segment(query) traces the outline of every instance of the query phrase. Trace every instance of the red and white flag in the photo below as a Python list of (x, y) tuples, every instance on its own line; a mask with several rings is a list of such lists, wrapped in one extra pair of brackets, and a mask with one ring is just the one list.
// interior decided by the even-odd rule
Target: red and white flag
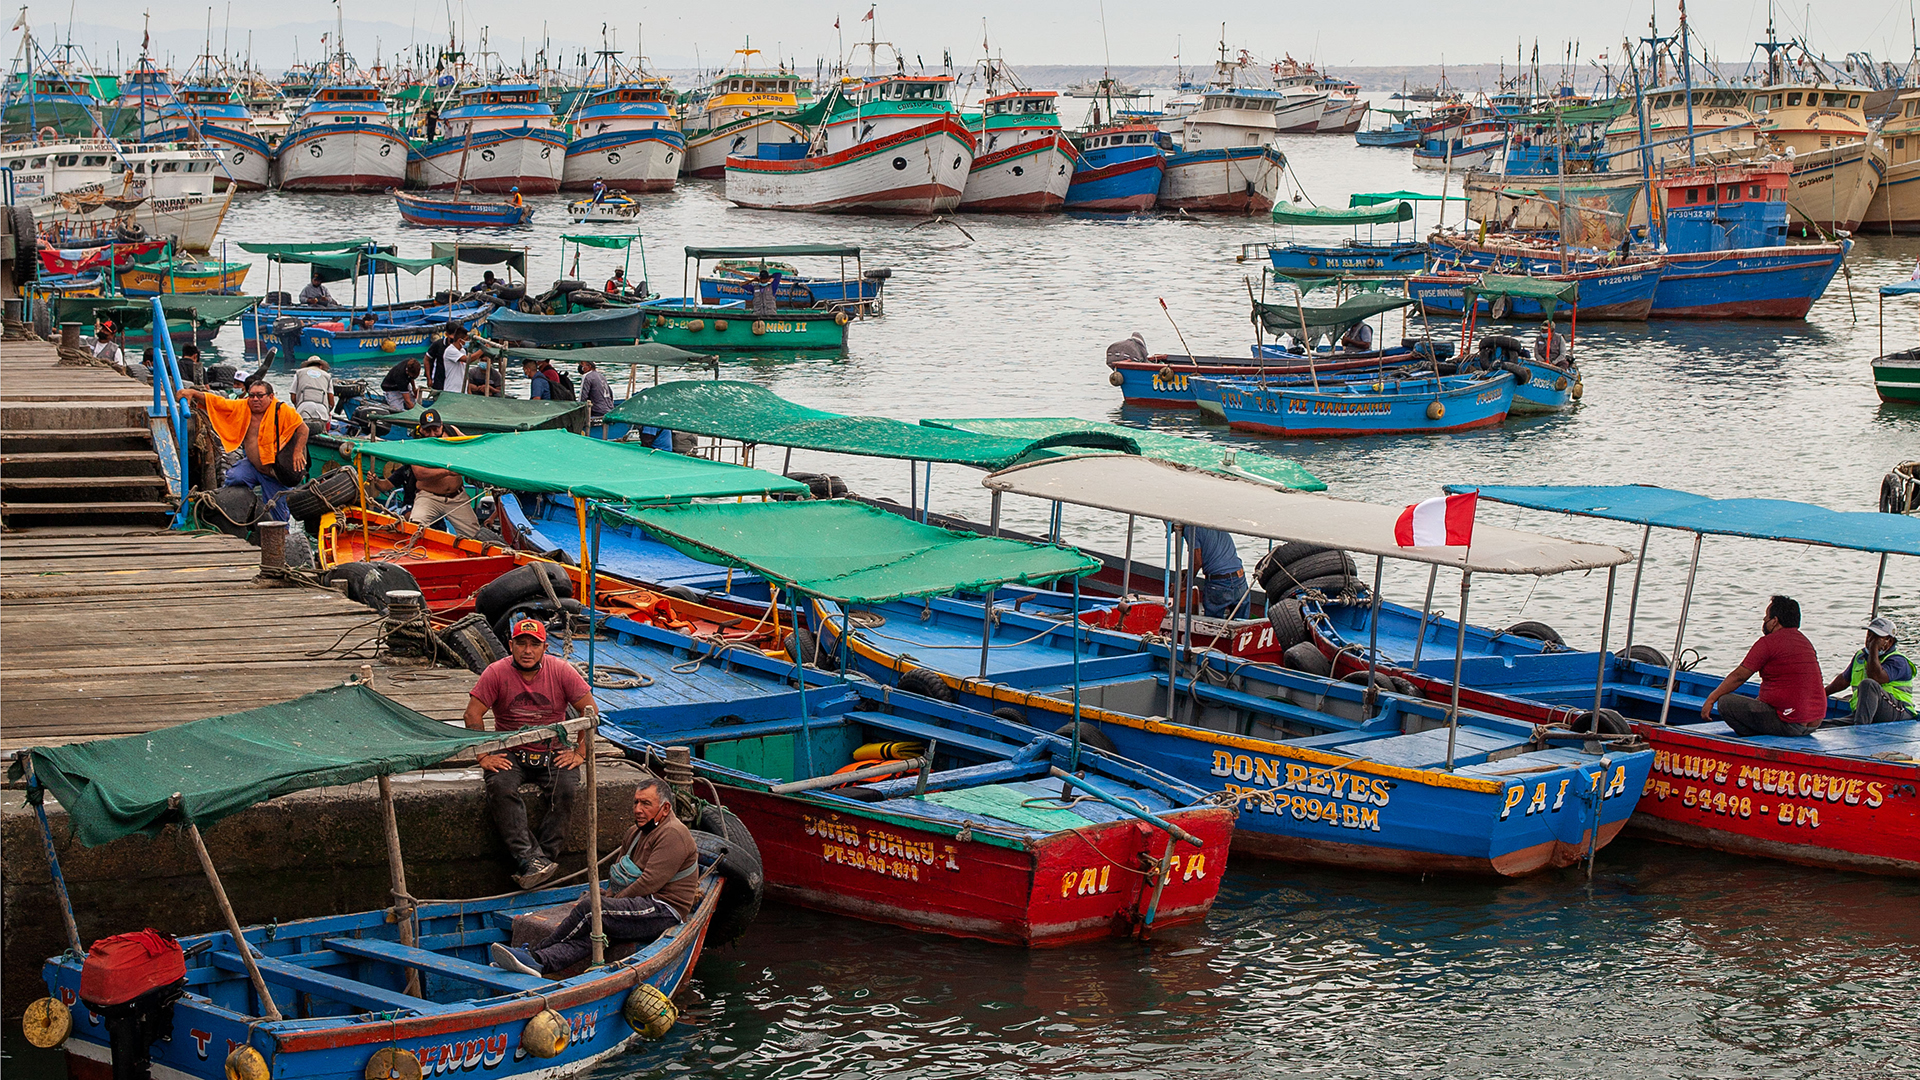
[(1395, 529), (1396, 543), (1402, 547), (1467, 546), (1471, 545), (1473, 525), (1477, 501), (1477, 492), (1432, 498), (1407, 507), (1398, 518)]
[(838, 30), (841, 29), (841, 24), (840, 19), (837, 15), (834, 24), (834, 29)]
[(863, 16), (861, 21), (871, 21), (874, 17), (875, 11), (875, 7), (870, 7), (869, 12)]

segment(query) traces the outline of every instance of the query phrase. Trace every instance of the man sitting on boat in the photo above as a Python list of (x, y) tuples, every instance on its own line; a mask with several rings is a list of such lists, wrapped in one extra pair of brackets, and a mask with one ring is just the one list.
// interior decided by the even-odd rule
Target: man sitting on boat
[(577, 401), (572, 382), (548, 360), (530, 360), (523, 362), (523, 370), (530, 382), (529, 396), (532, 400)]
[[(618, 858), (613, 862), (602, 901), (602, 927), (609, 942), (650, 943), (686, 917), (697, 898), (698, 850), (687, 826), (674, 813), (670, 787), (660, 778), (649, 776), (639, 782), (634, 794), (634, 822), (621, 841)], [(543, 977), (556, 976), (590, 957), (590, 899), (584, 895), (558, 927), (537, 945), (512, 947), (496, 943), (491, 948), (493, 966)]]
[(580, 394), (590, 405), (590, 423), (595, 426), (603, 425), (605, 415), (613, 409), (615, 402), (607, 377), (599, 371), (594, 361), (582, 360), (578, 365), (580, 376)]
[(1239, 609), (1248, 593), (1244, 568), (1230, 534), (1216, 529), (1192, 527), (1188, 531), (1194, 558), (1204, 579), (1202, 585), (1202, 612), (1209, 618), (1227, 618)]
[[(461, 537), (472, 538), (479, 535), (480, 525), (466, 495), (464, 476), (450, 470), (415, 464), (410, 466), (417, 490), (409, 516), (409, 521), (425, 526), (432, 526), (442, 521)], [(415, 429), (416, 438), (437, 438), (462, 435), (459, 430), (445, 425), (438, 410), (426, 409)]]
[(339, 306), (322, 283), (320, 272), (316, 269), (312, 274), (309, 284), (300, 291), (298, 302), (304, 306), (320, 306), (335, 307)]
[(335, 405), (334, 387), (329, 364), (321, 356), (311, 356), (304, 362), (294, 378), (290, 395), (293, 405), (306, 424), (310, 434), (319, 434), (326, 430)]
[(411, 409), (415, 403), (415, 381), (421, 373), (421, 360), (417, 357), (408, 357), (397, 362), (384, 377), (381, 386), (387, 406), (396, 411)]
[[(1720, 705), (1721, 718), (1738, 736), (1809, 736), (1825, 718), (1828, 697), (1820, 673), (1816, 649), (1799, 629), (1802, 617), (1799, 604), (1789, 597), (1773, 595), (1762, 619), (1763, 636), (1753, 645), (1744, 659), (1707, 697), (1701, 709), (1701, 717), (1709, 721), (1716, 702)], [(1757, 673), (1762, 678), (1758, 698), (1733, 692)]]
[[(512, 878), (519, 889), (537, 888), (558, 874), (557, 858), (570, 836), (574, 804), (581, 790), (580, 767), (590, 749), (589, 736), (583, 732), (576, 747), (568, 747), (558, 740), (514, 747), (500, 753), (483, 755), (478, 762), (485, 774), (488, 809), (517, 866)], [(490, 710), (495, 718), (495, 731), (503, 732), (564, 722), (569, 704), (583, 716), (599, 716), (586, 680), (566, 660), (546, 653), (546, 628), (540, 621), (523, 617), (512, 628), (508, 656), (488, 666), (472, 689), (462, 722), (471, 730), (485, 730), (484, 717)], [(536, 783), (548, 796), (548, 809), (537, 832), (530, 829), (526, 808), (518, 790), (524, 780)]]
[(1149, 354), (1141, 333), (1134, 332), (1127, 338), (1109, 345), (1106, 351), (1107, 362), (1122, 361), (1145, 361)]
[(117, 341), (113, 322), (104, 320), (96, 326), (95, 341), (90, 351), (94, 358), (103, 362), (124, 374), (128, 372), (124, 349)]
[(223, 486), (258, 487), (272, 519), (290, 521), (290, 515), (282, 494), (306, 473), (308, 427), (293, 407), (275, 400), (273, 387), (263, 378), (250, 382), (244, 399), (232, 399), (193, 388), (180, 389), (178, 397), (201, 406), (226, 452), (242, 451), (242, 457), (226, 470)]
[(1897, 650), (1897, 631), (1891, 620), (1881, 615), (1867, 623), (1865, 647), (1857, 652), (1850, 665), (1827, 684), (1826, 693), (1832, 695), (1849, 686), (1853, 690), (1852, 713), (1845, 723), (1861, 725), (1914, 719), (1913, 704), (1914, 666), (1912, 660)]
[(1344, 351), (1364, 353), (1373, 351), (1374, 334), (1369, 324), (1363, 321), (1348, 329), (1339, 342)]
[(615, 267), (605, 285), (603, 290), (609, 297), (625, 297), (629, 292), (631, 287), (623, 268)]

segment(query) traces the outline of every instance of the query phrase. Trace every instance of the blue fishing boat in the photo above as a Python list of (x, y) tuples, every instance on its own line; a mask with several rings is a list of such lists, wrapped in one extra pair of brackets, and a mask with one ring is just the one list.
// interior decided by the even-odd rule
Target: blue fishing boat
[(1386, 127), (1359, 130), (1354, 133), (1357, 146), (1383, 148), (1407, 148), (1416, 146), (1420, 143), (1423, 133), (1419, 126), (1408, 122), (1412, 110), (1374, 109), (1394, 118)]
[[(1173, 639), (1139, 637), (956, 598), (815, 606), (822, 647), (868, 677), (979, 709), (1004, 709), (1043, 730), (1078, 720), (1121, 754), (1232, 799), (1241, 810), (1234, 850), (1253, 855), (1395, 871), (1452, 871), (1517, 875), (1578, 861), (1621, 829), (1652, 765), (1652, 752), (1622, 742), (1600, 754), (1527, 723), (1459, 709), (1403, 694), (1236, 659), (1183, 632), (1176, 609)], [(1347, 549), (1458, 566), (1473, 572), (1550, 573), (1625, 562), (1624, 551), (1487, 528), (1476, 531), (1473, 549), (1399, 548), (1392, 535), (1399, 511), (1272, 489), (1131, 456), (1071, 458), (1004, 469), (985, 481), (998, 498), (1009, 493), (1280, 540), (1335, 541)]]
[[(501, 1077), (552, 1078), (588, 1069), (637, 1040), (665, 1036), (677, 1014), (670, 998), (696, 962), (721, 899), (726, 840), (704, 837), (697, 900), (685, 920), (650, 943), (602, 946), (596, 906), (592, 966), (546, 978), (501, 970), (488, 963), (492, 945), (539, 939), (585, 892), (579, 885), (470, 901), (414, 903), (406, 890), (398, 833), (389, 832), (388, 854), (395, 871), (393, 908), (243, 927), (234, 916), (199, 830), (270, 796), (378, 777), (388, 822), (395, 820), (388, 776), (438, 765), (456, 754), (489, 751), (578, 731), (582, 720), (505, 735), (449, 728), (356, 684), (277, 705), (123, 738), (28, 751), (26, 771), (36, 807), (46, 791), (56, 796), (81, 844), (94, 846), (169, 826), (180, 828), (197, 852), (228, 924), (224, 930), (175, 940), (147, 930), (137, 937), (145, 967), (100, 968), (117, 938), (96, 942), (93, 956), (82, 946), (71, 910), (65, 913), (71, 949), (44, 966), (48, 997), (31, 1004), (37, 1045), (65, 1048), (70, 1075), (94, 1078), (144, 1073), (209, 1080), (238, 1076), (298, 1076), (347, 1080), (481, 1068)], [(96, 986), (113, 990), (116, 1001), (88, 1000)]]
[[(1396, 201), (1387, 204), (1343, 208), (1299, 206), (1284, 203), (1276, 204), (1270, 215), (1275, 224), (1294, 226), (1352, 227), (1356, 234), (1343, 244), (1272, 243), (1265, 245), (1274, 271), (1291, 276), (1325, 276), (1388, 277), (1414, 275), (1425, 269), (1426, 247), (1416, 241), (1373, 239), (1371, 226), (1412, 221), (1415, 212), (1412, 202)], [(1361, 225), (1370, 226), (1368, 238), (1362, 240), (1357, 232)]]
[[(1479, 295), (1473, 306), (1474, 314), (1498, 321), (1538, 321), (1546, 318), (1644, 321), (1652, 309), (1654, 296), (1661, 280), (1662, 264), (1656, 259), (1609, 267), (1532, 275), (1539, 283), (1539, 295), (1524, 295), (1512, 284), (1500, 295)], [(1440, 269), (1408, 279), (1407, 292), (1428, 314), (1463, 315), (1467, 309), (1466, 297), (1478, 285), (1481, 274), (1472, 271)], [(1564, 288), (1574, 286), (1570, 295)]]
[(1852, 240), (1790, 246), (1787, 241), (1790, 162), (1779, 161), (1707, 168), (1665, 175), (1654, 181), (1664, 197), (1664, 266), (1651, 313), (1656, 318), (1761, 318), (1802, 319), (1827, 288), (1851, 248)]
[(1124, 123), (1091, 131), (1075, 139), (1080, 157), (1071, 178), (1063, 209), (1091, 212), (1136, 213), (1155, 208), (1165, 167), (1159, 130), (1153, 123)]
[(483, 199), (459, 195), (438, 196), (414, 194), (388, 189), (403, 220), (412, 225), (459, 229), (510, 227), (531, 222), (534, 208), (520, 201)]
[(1497, 424), (1505, 420), (1515, 399), (1516, 377), (1507, 370), (1448, 376), (1386, 373), (1367, 381), (1305, 383), (1245, 378), (1189, 377), (1198, 403), (1203, 394), (1232, 429), (1275, 435), (1306, 437), (1453, 433)]
[(1330, 348), (1317, 352), (1311, 366), (1306, 355), (1277, 345), (1253, 345), (1253, 359), (1219, 356), (1154, 355), (1143, 361), (1108, 359), (1109, 381), (1120, 389), (1127, 406), (1175, 409), (1196, 409), (1194, 391), (1188, 380), (1193, 375), (1222, 377), (1303, 375), (1313, 371), (1334, 378), (1366, 375), (1381, 371), (1384, 365), (1402, 365), (1412, 360), (1445, 359), (1453, 354), (1451, 342), (1416, 342), (1371, 352), (1336, 352)]

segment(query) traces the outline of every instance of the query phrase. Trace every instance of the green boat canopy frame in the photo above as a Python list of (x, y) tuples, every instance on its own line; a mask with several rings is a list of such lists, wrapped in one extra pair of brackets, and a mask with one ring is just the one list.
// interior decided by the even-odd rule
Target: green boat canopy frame
[(755, 504), (720, 503), (605, 512), (607, 519), (636, 523), (675, 549), (704, 562), (750, 570), (790, 590), (841, 603), (878, 603), (905, 598), (984, 590), (1011, 583), (1034, 585), (1093, 573), (1101, 563), (1075, 549), (995, 538), (925, 524), (847, 499)]
[(363, 249), (374, 242), (369, 236), (351, 240), (327, 242), (272, 243), (266, 242), (237, 242), (236, 246), (249, 253), (273, 256), (308, 254), (348, 253)]
[(602, 249), (626, 249), (632, 244), (641, 240), (641, 235), (564, 234), (559, 238), (564, 242), (568, 242), (587, 247)]
[(452, 258), (461, 263), (473, 265), (504, 265), (525, 277), (527, 252), (520, 248), (451, 242), (435, 242), (430, 245), (433, 258)]
[[(103, 311), (113, 311), (117, 327), (140, 328), (151, 324), (151, 298), (105, 297), (57, 297), (54, 301), (55, 320), (94, 323), (96, 315)], [(162, 309), (170, 320), (191, 317), (198, 325), (211, 327), (225, 324), (259, 303), (263, 297), (252, 296), (199, 294), (161, 294)]]
[(1479, 296), (1494, 297), (1526, 298), (1539, 301), (1549, 315), (1561, 302), (1570, 305), (1578, 302), (1578, 281), (1558, 282), (1522, 275), (1483, 274), (1478, 281), (1465, 286), (1463, 292), (1464, 302), (1471, 304)]
[(468, 435), (535, 430), (564, 430), (584, 434), (589, 424), (591, 406), (586, 402), (563, 402), (460, 393), (443, 393), (436, 396), (433, 403), (382, 417), (381, 421), (412, 429), (428, 407), (438, 411), (444, 421)]
[[(1140, 446), (1140, 456), (1173, 462), (1219, 474), (1293, 490), (1322, 491), (1328, 486), (1295, 461), (1256, 450), (1225, 446), (1207, 439), (1170, 434), (1072, 418), (1019, 418), (922, 419), (921, 425), (970, 431), (978, 434), (1012, 438), (1041, 439), (1053, 434), (1100, 429), (1133, 439)], [(1085, 448), (1065, 446), (1038, 451), (1034, 458), (1085, 454)]]
[(544, 360), (555, 363), (575, 363), (588, 360), (600, 366), (635, 364), (654, 367), (680, 366), (716, 369), (718, 358), (711, 354), (696, 353), (658, 342), (641, 342), (628, 345), (588, 346), (569, 349), (546, 349), (511, 346), (498, 347), (511, 361)]
[(1363, 193), (1350, 195), (1349, 206), (1354, 208), (1372, 206), (1395, 201), (1414, 202), (1435, 202), (1442, 201), (1469, 202), (1468, 196), (1445, 196), (1401, 190), (1392, 192), (1376, 193)]
[(882, 417), (844, 415), (806, 407), (780, 397), (755, 384), (727, 380), (670, 382), (638, 392), (607, 414), (606, 421), (629, 423), (751, 443), (881, 458), (950, 463), (997, 470), (1050, 447), (1071, 446), (1083, 449), (1140, 453), (1139, 443), (1130, 435), (1088, 428), (1062, 432), (1037, 439), (988, 436), (967, 431), (930, 427)]
[(1405, 297), (1366, 291), (1331, 308), (1280, 303), (1255, 302), (1256, 313), (1268, 332), (1276, 334), (1284, 333), (1315, 338), (1325, 335), (1338, 337), (1357, 324), (1382, 313), (1411, 305), (1415, 302)]
[(844, 245), (801, 245), (752, 246), (740, 247), (701, 247), (687, 246), (684, 251), (688, 259), (740, 259), (817, 256), (832, 257), (858, 257), (862, 251), (858, 246)]
[(342, 452), (348, 457), (358, 454), (389, 461), (449, 469), (471, 480), (519, 492), (563, 494), (618, 503), (661, 503), (694, 499), (810, 493), (805, 483), (756, 469), (710, 461), (627, 443), (607, 441), (563, 431), (537, 430), (448, 439), (367, 440), (348, 442)]
[(1395, 223), (1410, 221), (1414, 216), (1414, 207), (1410, 202), (1396, 201), (1380, 204), (1380, 208), (1372, 208), (1373, 204), (1348, 208), (1312, 207), (1299, 208), (1284, 204), (1276, 204), (1271, 212), (1271, 219), (1275, 224), (1318, 226), (1352, 226)]
[[(477, 745), (499, 741), (501, 733), (468, 731), (427, 718), (359, 684), (325, 689), (277, 705), (189, 722), (145, 734), (29, 750), (33, 775), (64, 807), (80, 843), (92, 848), (133, 834), (157, 835), (167, 824), (188, 823), (204, 828), (228, 816), (278, 796), (431, 767)], [(178, 809), (169, 805), (175, 792), (182, 797)], [(554, 725), (553, 734), (564, 736), (564, 728)]]

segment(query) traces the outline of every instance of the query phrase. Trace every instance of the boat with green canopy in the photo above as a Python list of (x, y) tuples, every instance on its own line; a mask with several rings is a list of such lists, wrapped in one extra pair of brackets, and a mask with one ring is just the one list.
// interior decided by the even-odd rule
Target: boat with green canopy
[[(1362, 275), (1384, 277), (1405, 276), (1424, 270), (1426, 246), (1416, 240), (1400, 238), (1399, 224), (1412, 221), (1416, 210), (1411, 202), (1395, 201), (1372, 206), (1341, 208), (1276, 203), (1271, 212), (1272, 223), (1292, 227), (1341, 227), (1353, 229), (1352, 237), (1340, 244), (1304, 243), (1292, 238), (1287, 242), (1243, 245), (1242, 260), (1250, 249), (1265, 247), (1274, 272), (1294, 276), (1321, 276)], [(1392, 239), (1377, 239), (1373, 226), (1395, 225)], [(1359, 232), (1362, 226), (1367, 227), (1364, 239)]]
[[(1294, 460), (1247, 447), (1230, 446), (1205, 439), (1075, 418), (1012, 417), (1008, 418), (922, 419), (921, 425), (961, 430), (998, 437), (1042, 439), (1057, 435), (1101, 430), (1134, 441), (1141, 456), (1172, 462), (1276, 487), (1305, 491), (1324, 491), (1327, 485)], [(1054, 445), (1033, 452), (1032, 459), (1093, 452), (1090, 448), (1077, 445)]]
[[(408, 889), (390, 777), (531, 742), (591, 737), (587, 719), (502, 733), (466, 731), (417, 714), (357, 683), (273, 705), (122, 738), (31, 749), (15, 762), (39, 823), (70, 947), (43, 967), (48, 996), (30, 1004), (32, 1040), (44, 1049), (64, 1048), (73, 1075), (152, 1072), (182, 1080), (293, 1076), (330, 1080), (432, 1074), (455, 1046), (502, 1077), (542, 1080), (584, 1070), (619, 1053), (638, 1037), (659, 1038), (673, 1025), (671, 996), (696, 963), (721, 899), (719, 837), (700, 861), (697, 898), (686, 919), (648, 944), (609, 945), (601, 927), (600, 882), (464, 901), (416, 901)], [(390, 907), (242, 927), (200, 831), (277, 795), (377, 779), (394, 901)], [(225, 928), (179, 940), (152, 930), (100, 937), (90, 955), (66, 891), (45, 803), (51, 794), (76, 838), (89, 848), (135, 837), (183, 836), (197, 856)], [(490, 947), (540, 934), (585, 892), (593, 940), (584, 966), (547, 978), (490, 967)], [(588, 799), (587, 866), (598, 863), (597, 807)], [(112, 964), (116, 948), (141, 958), (144, 965)], [(596, 789), (593, 754), (582, 763), (588, 791)], [(99, 913), (86, 911), (90, 929), (139, 929), (101, 926)]]
[(1920, 404), (1920, 348), (1912, 348), (1889, 354), (1885, 349), (1885, 302), (1887, 297), (1920, 295), (1920, 280), (1911, 280), (1882, 286), (1879, 291), (1881, 316), (1880, 355), (1871, 362), (1876, 391), (1881, 401), (1890, 403)]
[[(696, 283), (701, 304), (723, 304), (750, 300), (750, 281), (763, 270), (780, 276), (774, 293), (780, 308), (837, 310), (853, 314), (878, 316), (883, 313), (884, 287), (892, 272), (886, 268), (865, 271), (859, 246), (839, 244), (804, 244), (713, 247), (685, 247), (688, 271), (683, 277), (683, 294), (693, 295), (689, 287)], [(802, 276), (794, 265), (783, 260), (808, 257), (835, 258), (840, 263), (837, 276)], [(710, 259), (715, 262), (713, 275), (702, 275), (701, 263)], [(848, 277), (848, 259), (853, 261), (853, 275)]]

